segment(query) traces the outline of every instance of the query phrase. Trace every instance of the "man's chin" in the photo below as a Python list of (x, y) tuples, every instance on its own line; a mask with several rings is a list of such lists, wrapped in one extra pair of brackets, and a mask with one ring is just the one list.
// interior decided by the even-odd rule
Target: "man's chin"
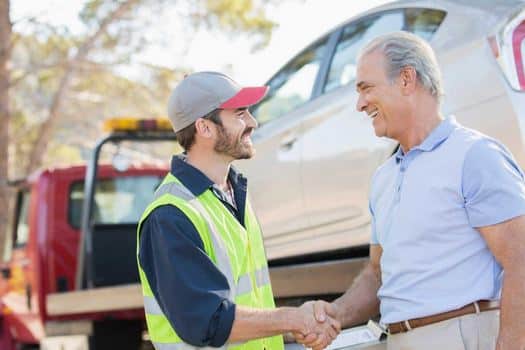
[(245, 159), (250, 159), (254, 157), (256, 153), (255, 149), (252, 148), (248, 150), (244, 150), (243, 152), (238, 153), (236, 159), (240, 160)]
[(237, 160), (248, 159), (250, 159), (254, 157), (255, 155), (255, 150), (254, 152), (248, 153), (244, 153), (240, 154), (237, 158)]
[(374, 127), (374, 132), (377, 137), (382, 137), (386, 136), (386, 133), (384, 129), (382, 128), (378, 128)]
[(382, 132), (375, 130), (374, 132), (377, 137), (382, 137), (386, 135)]

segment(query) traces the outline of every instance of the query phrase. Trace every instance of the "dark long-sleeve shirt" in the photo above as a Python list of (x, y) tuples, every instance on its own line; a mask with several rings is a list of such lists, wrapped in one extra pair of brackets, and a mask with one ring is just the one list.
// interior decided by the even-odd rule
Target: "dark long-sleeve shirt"
[[(203, 243), (198, 232), (190, 220), (176, 206), (166, 205), (155, 209), (144, 222), (141, 229), (139, 259), (154, 295), (164, 313), (177, 333), (185, 342), (197, 346), (207, 346), (220, 347), (227, 341), (233, 324), (235, 309), (233, 301), (228, 299), (229, 287), (226, 277), (214, 264), (206, 254)], [(180, 157), (173, 157), (171, 171), (194, 195), (198, 196), (208, 189), (212, 189), (221, 202), (230, 210), (240, 223), (244, 225), (244, 214), (246, 198), (246, 179), (232, 168), (228, 178), (234, 192), (236, 208), (227, 202), (223, 195), (213, 187), (213, 182), (200, 171), (187, 163)]]

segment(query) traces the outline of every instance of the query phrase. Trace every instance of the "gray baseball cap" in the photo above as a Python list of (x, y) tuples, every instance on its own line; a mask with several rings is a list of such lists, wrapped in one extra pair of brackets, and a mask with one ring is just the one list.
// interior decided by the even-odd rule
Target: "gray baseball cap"
[(248, 107), (255, 104), (264, 98), (269, 88), (267, 86), (251, 87), (242, 87), (231, 78), (224, 74), (217, 72), (198, 72), (189, 75), (183, 79), (173, 91), (168, 102), (168, 116), (173, 126), (175, 133), (194, 123), (197, 119), (206, 115), (216, 109), (232, 109)]

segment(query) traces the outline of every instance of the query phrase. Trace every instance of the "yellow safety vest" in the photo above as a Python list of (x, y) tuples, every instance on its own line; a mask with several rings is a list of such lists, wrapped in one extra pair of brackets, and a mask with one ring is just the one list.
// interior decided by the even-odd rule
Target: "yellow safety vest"
[[(246, 200), (245, 219), (245, 229), (209, 188), (197, 198), (176, 177), (169, 173), (156, 191), (154, 200), (146, 209), (139, 222), (137, 230), (137, 259), (149, 335), (152, 342), (157, 350), (204, 349), (186, 343), (179, 337), (162, 311), (151, 289), (138, 257), (141, 226), (144, 221), (155, 208), (165, 205), (173, 205), (183, 212), (193, 224), (201, 237), (206, 253), (227, 279), (230, 287), (229, 299), (237, 305), (259, 308), (275, 308), (261, 231), (248, 199)], [(248, 341), (244, 343), (226, 344), (219, 349), (260, 350), (284, 350), (283, 336), (275, 336)]]

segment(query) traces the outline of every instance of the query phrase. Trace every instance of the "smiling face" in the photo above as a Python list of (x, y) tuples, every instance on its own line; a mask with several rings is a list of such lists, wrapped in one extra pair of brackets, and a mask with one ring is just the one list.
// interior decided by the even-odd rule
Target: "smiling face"
[(222, 125), (216, 124), (217, 135), (214, 147), (215, 152), (231, 157), (233, 159), (247, 159), (251, 158), (256, 154), (251, 139), (251, 135), (258, 124), (247, 108), (240, 108), (238, 109), (225, 109), (220, 111), (220, 117)]
[(362, 56), (359, 60), (357, 65), (356, 82), (356, 88), (359, 95), (356, 107), (358, 111), (366, 112), (368, 116), (372, 118), (375, 134), (379, 137), (385, 136), (394, 139), (398, 139), (403, 130), (407, 127), (403, 117), (405, 114), (407, 106), (406, 97), (402, 92), (402, 88), (403, 80), (398, 78), (393, 83), (388, 79), (386, 71), (386, 66), (384, 54), (380, 51), (376, 50)]

